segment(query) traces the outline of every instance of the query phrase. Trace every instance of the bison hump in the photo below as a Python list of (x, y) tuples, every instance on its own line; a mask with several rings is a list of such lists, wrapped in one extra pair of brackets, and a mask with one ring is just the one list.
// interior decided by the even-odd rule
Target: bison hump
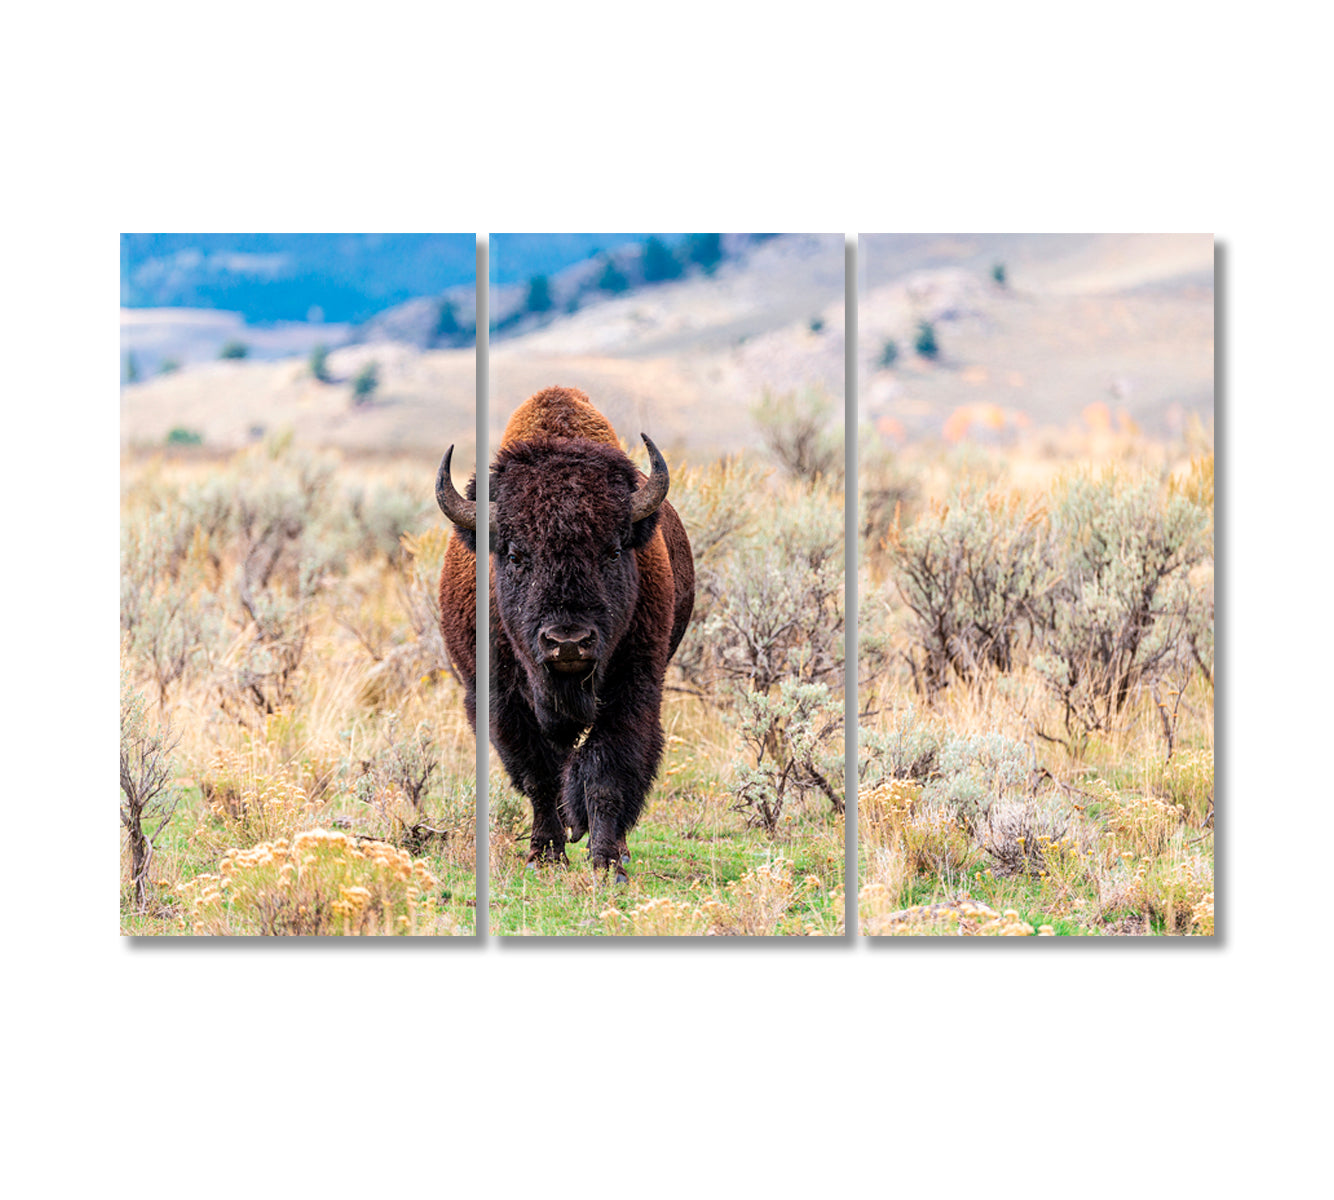
[(593, 405), (585, 393), (575, 388), (557, 386), (544, 389), (534, 394), (515, 411), (506, 426), (502, 439), (502, 448), (518, 442), (548, 438), (583, 439), (619, 447), (619, 441), (611, 424)]

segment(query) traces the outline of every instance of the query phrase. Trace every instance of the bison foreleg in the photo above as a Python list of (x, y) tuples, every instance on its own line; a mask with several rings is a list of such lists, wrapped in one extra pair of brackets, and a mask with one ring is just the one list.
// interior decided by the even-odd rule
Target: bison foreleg
[(584, 803), (582, 793), (563, 786), (559, 807), (562, 820), (566, 829), (568, 840), (572, 842), (579, 842), (588, 831), (588, 816)]
[(557, 806), (552, 798), (548, 797), (544, 800), (533, 799), (534, 820), (527, 860), (528, 864), (555, 863), (564, 865), (568, 863), (565, 851), (565, 831), (557, 814)]
[(596, 869), (616, 868), (618, 880), (628, 878), (624, 868), (630, 859), (626, 837), (641, 813), (661, 756), (663, 740), (661, 730), (655, 718), (631, 724), (629, 728), (612, 723), (594, 729), (585, 744), (574, 753), (566, 767), (562, 806), (568, 812), (582, 807), (587, 816), (589, 835), (589, 860)]
[(530, 709), (505, 697), (502, 693), (493, 704), (492, 740), (515, 787), (529, 799), (534, 814), (527, 863), (565, 863), (566, 827), (559, 810), (564, 761), (569, 752), (552, 744), (542, 736)]

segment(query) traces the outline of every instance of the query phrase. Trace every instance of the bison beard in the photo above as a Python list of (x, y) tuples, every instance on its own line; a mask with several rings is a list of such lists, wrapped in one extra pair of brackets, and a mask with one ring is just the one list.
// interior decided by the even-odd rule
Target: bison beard
[[(565, 861), (565, 844), (589, 834), (589, 858), (595, 867), (616, 866), (619, 879), (628, 860), (626, 836), (640, 815), (662, 754), (661, 697), (667, 663), (679, 642), (693, 606), (693, 565), (686, 533), (666, 498), (667, 466), (646, 436), (654, 473), (647, 481), (619, 448), (610, 427), (582, 393), (569, 389), (546, 389), (516, 412), (491, 470), (491, 738), (515, 787), (528, 797), (534, 810), (529, 862)], [(441, 582), (442, 633), (466, 684), (468, 715), (475, 728), (475, 505), (458, 496), (449, 482), (447, 453), (436, 492), (442, 509), (458, 527), (450, 543)]]

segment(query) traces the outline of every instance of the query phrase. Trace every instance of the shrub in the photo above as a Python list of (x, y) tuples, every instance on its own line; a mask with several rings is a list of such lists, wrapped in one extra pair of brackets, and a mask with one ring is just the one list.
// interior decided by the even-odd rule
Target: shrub
[(808, 328), (811, 333), (817, 335), (823, 331), (825, 324), (823, 317), (816, 316), (809, 319), (808, 324)]
[(140, 372), (137, 357), (132, 351), (126, 354), (124, 358), (124, 370), (123, 375), (125, 383), (134, 383), (139, 381), (140, 377)]
[(455, 305), (447, 299), (440, 302), (435, 325), (433, 331), (433, 340), (448, 339), (456, 336), (463, 332), (462, 327), (458, 321)]
[(942, 741), (934, 774), (923, 787), (924, 803), (946, 807), (976, 836), (983, 827), (993, 805), (1002, 799), (1026, 792), (1036, 764), (1032, 748), (999, 733), (984, 733), (969, 735), (950, 735)]
[(408, 621), (410, 636), (385, 654), (373, 652), (378, 661), (363, 683), (360, 695), (363, 703), (374, 706), (394, 704), (416, 682), (438, 671), (451, 671), (440, 631), (438, 585), (449, 533), (441, 527), (432, 527), (419, 535), (403, 534), (400, 540), (402, 552), (398, 562), (397, 596)]
[(841, 683), (844, 660), (843, 532), (841, 507), (823, 492), (804, 492), (777, 506), (769, 521), (731, 543), (728, 553), (697, 569), (697, 635), (706, 641), (707, 666), (711, 671), (765, 693), (786, 678), (809, 682)]
[(821, 390), (806, 389), (801, 392), (775, 394), (765, 390), (760, 401), (752, 410), (752, 415), (767, 449), (789, 474), (807, 483), (814, 483), (822, 479), (841, 479), (844, 467), (844, 447), (841, 424), (830, 426), (841, 414), (841, 406)]
[(1214, 924), (1214, 891), (1209, 891), (1193, 905), (1191, 914), (1192, 932), (1204, 936), (1211, 936), (1215, 933)]
[[(280, 440), (246, 456), (245, 478), (235, 497), (235, 540), (240, 563), (236, 571), (236, 597), (251, 626), (251, 636), (234, 655), (224, 690), (226, 701), (246, 700), (262, 713), (270, 713), (292, 701), (311, 626), (313, 599), (325, 585), (326, 576), (346, 569), (349, 520), (336, 488), (337, 459), (292, 449)], [(232, 714), (244, 719), (233, 705)]]
[(329, 374), (327, 361), (328, 357), (328, 348), (322, 343), (316, 345), (311, 351), (308, 362), (310, 372), (313, 378), (322, 383), (331, 383), (331, 378)]
[(502, 784), (498, 787), (493, 786), (488, 807), (492, 829), (510, 838), (516, 839), (522, 834), (530, 819), (530, 809), (527, 800), (512, 788), (504, 785), (502, 781), (496, 781)]
[(432, 778), (440, 768), (440, 753), (431, 727), (422, 721), (409, 733), (400, 733), (397, 714), (389, 717), (385, 733), (386, 744), (369, 759), (360, 763), (360, 773), (354, 784), (354, 793), (357, 799), (374, 807), (386, 826), (391, 830), (394, 843), (419, 853), (431, 840), (448, 838), (449, 831), (432, 825), (428, 821), (425, 805)]
[(190, 901), (194, 933), (213, 935), (431, 935), (459, 930), (439, 928), (436, 893), (440, 882), (426, 864), (389, 845), (373, 841), (356, 841), (343, 834), (316, 829), (253, 847), (229, 851), (216, 874), (202, 874), (181, 889)]
[(1056, 805), (1025, 796), (998, 800), (990, 804), (972, 831), (979, 844), (996, 863), (996, 874), (1014, 875), (1022, 872), (1045, 877), (1054, 855), (1053, 847), (1061, 846), (1069, 823), (1068, 818)]
[(203, 442), (203, 435), (195, 430), (180, 426), (175, 426), (167, 433), (165, 441), (168, 446), (200, 446)]
[(899, 357), (899, 347), (897, 341), (891, 338), (886, 340), (883, 345), (877, 362), (879, 367), (885, 369), (891, 368), (897, 361)]
[(1158, 858), (1142, 858), (1132, 866), (1128, 864), (1108, 901), (1111, 906), (1145, 913), (1158, 921), (1166, 934), (1184, 934), (1193, 931), (1206, 935), (1213, 933), (1213, 867), (1209, 859), (1196, 855), (1168, 854)]
[(353, 400), (356, 405), (369, 404), (379, 385), (379, 368), (377, 362), (371, 360), (364, 364), (353, 379)]
[(773, 508), (768, 487), (770, 471), (756, 466), (742, 458), (733, 456), (720, 459), (706, 467), (673, 469), (671, 500), (689, 533), (693, 558), (698, 569), (716, 566), (730, 551), (730, 547), (753, 532), (763, 513)]
[(1202, 599), (1190, 584), (1189, 572), (1212, 552), (1205, 513), (1195, 504), (1147, 479), (1135, 483), (1109, 472), (1098, 478), (1079, 476), (1070, 482), (1052, 514), (1052, 530), (1060, 560), (1061, 585), (1042, 601), (1037, 625), (1040, 650), (1033, 664), (1062, 705), (1067, 733), (1111, 729), (1137, 686), (1165, 678), (1192, 655), (1192, 636), (1212, 620), (1201, 613)]
[(686, 240), (686, 256), (690, 262), (702, 268), (706, 274), (711, 274), (723, 257), (722, 250), (721, 234), (716, 233), (690, 234)]
[[(163, 700), (178, 680), (200, 668), (213, 668), (224, 710), (246, 724), (293, 698), (317, 600), (354, 561), (380, 557), (397, 567), (405, 554), (399, 538), (421, 523), (426, 509), (411, 489), (393, 486), (340, 488), (337, 457), (300, 451), (277, 439), (237, 455), (228, 469), (182, 489), (158, 488), (128, 505), (122, 529), (121, 618), (127, 653), (145, 665)], [(417, 635), (440, 641), (425, 614)], [(444, 660), (441, 647), (417, 678)], [(429, 597), (431, 584), (423, 579), (419, 589)]]
[(1174, 803), (1157, 797), (1120, 793), (1106, 786), (1102, 816), (1105, 827), (1117, 846), (1138, 856), (1156, 856), (1163, 852), (1181, 825), (1183, 813)]
[(125, 653), (147, 666), (157, 687), (159, 704), (165, 706), (169, 689), (201, 659), (208, 661), (221, 624), (221, 607), (206, 583), (212, 572), (207, 537), (198, 526), (194, 532), (174, 521), (170, 512), (157, 512), (140, 521), (123, 524), (121, 540), (121, 626)]
[(658, 237), (650, 237), (645, 244), (642, 263), (645, 282), (652, 283), (661, 282), (677, 278), (682, 274), (683, 266), (671, 249)]
[(904, 883), (925, 872), (937, 872), (947, 877), (958, 875), (977, 859), (978, 853), (967, 831), (953, 814), (942, 808), (923, 805), (921, 785), (907, 780), (891, 780), (859, 792), (858, 817), (860, 827), (865, 830), (868, 843), (878, 851), (887, 852), (897, 860), (897, 872)]
[(130, 876), (137, 907), (142, 911), (149, 902), (149, 870), (154, 852), (154, 843), (174, 814), (179, 799), (171, 784), (172, 769), (171, 754), (178, 740), (172, 733), (169, 720), (155, 721), (149, 718), (143, 697), (123, 669), (120, 688), (120, 819), (128, 840), (130, 855)]
[(249, 847), (278, 838), (289, 838), (316, 822), (327, 803), (323, 787), (298, 764), (290, 763), (272, 768), (251, 751), (221, 750), (200, 774), (200, 785), (207, 813), (190, 834), (191, 842), (208, 854), (218, 855), (229, 848)]
[(936, 776), (943, 741), (948, 736), (920, 723), (915, 708), (909, 704), (893, 714), (890, 720), (880, 727), (864, 727), (858, 733), (858, 771), (859, 787), (876, 787), (899, 780), (922, 785)]
[(1045, 510), (995, 490), (977, 496), (963, 490), (951, 504), (935, 505), (906, 531), (896, 520), (885, 541), (892, 578), (913, 617), (912, 634), (923, 660), (910, 659), (917, 684), (930, 695), (947, 685), (950, 675), (969, 682), (986, 666), (1006, 672), (1014, 668), (1017, 650), (1057, 582), (1049, 562)]
[(607, 255), (603, 268), (596, 285), (600, 290), (615, 294), (626, 291), (629, 287), (629, 281), (625, 274), (618, 269), (612, 257)]
[(1211, 749), (1189, 749), (1171, 756), (1158, 772), (1154, 781), (1172, 803), (1178, 806), (1188, 819), (1196, 824), (1205, 824), (1212, 807), (1214, 792), (1214, 757)]
[(914, 344), (914, 349), (919, 356), (928, 360), (938, 359), (940, 351), (933, 324), (927, 321), (923, 320), (919, 322)]
[(703, 629), (718, 602), (716, 591), (710, 591), (704, 584), (730, 557), (734, 546), (754, 533), (767, 499), (767, 474), (737, 457), (721, 459), (708, 467), (684, 468), (679, 474), (674, 467), (671, 501), (689, 533), (697, 577), (696, 598), (691, 622), (672, 662), (684, 678), (700, 691), (713, 688), (717, 671), (715, 649), (703, 635)]
[(869, 425), (862, 425), (858, 432), (858, 517), (863, 563), (876, 559), (884, 552), (884, 543), (893, 527), (902, 519), (905, 510), (916, 504), (918, 488), (915, 478), (901, 467), (901, 460)]
[(180, 361), (174, 358), (167, 358), (162, 361), (159, 368), (159, 375), (167, 375), (175, 373), (181, 369), (181, 365)]
[(371, 488), (355, 485), (344, 489), (345, 502), (341, 507), (346, 521), (343, 554), (364, 558), (381, 558), (390, 565), (398, 563), (404, 554), (403, 536), (414, 532), (423, 524), (427, 514), (419, 493), (404, 487), (379, 484)]
[(1004, 262), (996, 262), (991, 269), (991, 276), (996, 285), (1003, 288), (1007, 285), (1007, 270)]
[(249, 353), (249, 348), (245, 343), (238, 340), (229, 340), (220, 348), (219, 359), (224, 360), (239, 360), (247, 358)]
[(844, 811), (842, 741), (845, 709), (825, 685), (786, 679), (774, 695), (751, 689), (739, 694), (737, 722), (740, 737), (753, 762), (736, 766), (732, 788), (736, 810), (744, 815), (748, 824), (759, 826), (774, 834), (789, 800), (804, 798), (816, 789), (828, 799), (836, 812)]
[(529, 281), (525, 304), (526, 311), (533, 313), (545, 313), (553, 307), (553, 301), (550, 292), (549, 281), (546, 275), (539, 274), (532, 277)]

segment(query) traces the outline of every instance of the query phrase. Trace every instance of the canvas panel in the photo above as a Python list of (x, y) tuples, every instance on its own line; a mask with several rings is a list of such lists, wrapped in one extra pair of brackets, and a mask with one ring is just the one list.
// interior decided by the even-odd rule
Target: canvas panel
[(859, 490), (861, 642), (859, 759), (860, 925), (870, 935), (1076, 935), (1212, 934), (1214, 905), (1214, 345), (1213, 238), (1194, 234), (880, 234), (859, 238)]
[(122, 238), (121, 931), (133, 935), (474, 935), (476, 756), (460, 681), (444, 655), (436, 590), (450, 532), (432, 494), (439, 455), (454, 441), (454, 467), (467, 475), (475, 459), (475, 236), (471, 234), (124, 234)]
[[(574, 936), (837, 935), (843, 930), (844, 538), (844, 240), (842, 235), (660, 234), (494, 234), (489, 238), (493, 598), (490, 922), (498, 935)], [(668, 481), (667, 501), (642, 528), (628, 517), (631, 489), (653, 475), (643, 434), (661, 454)]]

